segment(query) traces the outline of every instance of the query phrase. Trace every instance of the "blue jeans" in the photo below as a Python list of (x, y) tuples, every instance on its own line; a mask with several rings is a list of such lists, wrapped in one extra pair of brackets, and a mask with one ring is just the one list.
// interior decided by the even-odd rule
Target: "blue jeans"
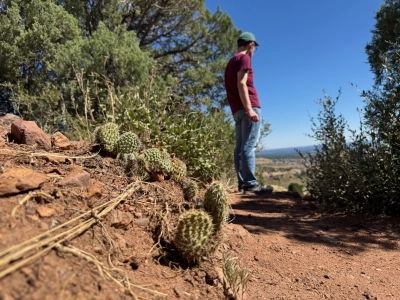
[(234, 152), (234, 161), (239, 185), (246, 187), (257, 184), (255, 173), (255, 148), (259, 138), (261, 123), (261, 108), (252, 108), (258, 115), (260, 120), (257, 122), (250, 122), (245, 109), (242, 109), (236, 112), (233, 116), (235, 121), (236, 135), (236, 144)]

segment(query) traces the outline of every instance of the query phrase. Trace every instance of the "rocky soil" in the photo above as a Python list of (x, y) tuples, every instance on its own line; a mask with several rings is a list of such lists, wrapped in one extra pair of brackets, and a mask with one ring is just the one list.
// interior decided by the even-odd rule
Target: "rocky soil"
[[(241, 268), (249, 269), (251, 276), (243, 295), (245, 299), (400, 299), (400, 224), (398, 219), (367, 216), (330, 215), (322, 213), (315, 202), (303, 199), (292, 193), (276, 192), (264, 197), (240, 195), (230, 189), (229, 200), (232, 207), (229, 224), (224, 231), (225, 239), (215, 254), (204, 258), (200, 265), (188, 265), (167, 240), (181, 211), (197, 205), (184, 199), (181, 186), (171, 181), (142, 183), (126, 175), (117, 160), (97, 154), (88, 142), (71, 142), (62, 135), (44, 136), (31, 124), (12, 124), (20, 121), (8, 115), (0, 118), (0, 299), (8, 300), (19, 299), (228, 299), (233, 295), (224, 282), (222, 253), (229, 253)], [(242, 299), (242, 290), (238, 292), (237, 299)]]

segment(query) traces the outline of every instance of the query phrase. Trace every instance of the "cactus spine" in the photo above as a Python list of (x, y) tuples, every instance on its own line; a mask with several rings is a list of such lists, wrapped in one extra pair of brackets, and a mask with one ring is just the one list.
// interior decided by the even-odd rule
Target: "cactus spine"
[(186, 178), (187, 170), (186, 164), (182, 161), (176, 158), (173, 158), (171, 161), (171, 179), (177, 182), (181, 182)]
[(194, 209), (185, 212), (180, 216), (175, 234), (175, 245), (180, 252), (183, 258), (187, 259), (189, 261), (198, 261), (201, 257), (209, 254), (210, 250), (207, 246), (210, 240), (210, 238), (213, 232), (213, 226), (211, 217), (206, 212)]
[(220, 230), (222, 226), (226, 223), (228, 216), (229, 207), (228, 205), (226, 192), (224, 186), (219, 182), (213, 182), (206, 191), (204, 198), (204, 209), (212, 216), (216, 231)]
[(196, 196), (198, 192), (198, 187), (196, 182), (192, 180), (189, 180), (186, 184), (185, 188), (184, 189), (184, 194), (187, 200), (192, 201)]
[(114, 123), (110, 122), (109, 122), (99, 128), (96, 132), (97, 139), (103, 144), (105, 150), (110, 153), (114, 153), (116, 149), (115, 150), (116, 143), (119, 137), (119, 134), (118, 125)]
[(141, 146), (141, 143), (138, 137), (135, 133), (131, 132), (126, 132), (120, 136), (116, 143), (116, 149), (118, 153), (134, 153), (138, 152)]

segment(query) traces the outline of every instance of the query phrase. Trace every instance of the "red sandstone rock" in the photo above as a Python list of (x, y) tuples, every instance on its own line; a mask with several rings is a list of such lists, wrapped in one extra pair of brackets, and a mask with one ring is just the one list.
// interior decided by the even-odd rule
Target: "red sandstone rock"
[(26, 121), (18, 120), (11, 123), (11, 135), (15, 138), (16, 142), (29, 145), (38, 145), (38, 147), (47, 151), (51, 150), (51, 142), (50, 137), (46, 134), (37, 126), (35, 122), (31, 121)]
[(57, 183), (59, 186), (70, 187), (79, 187), (88, 188), (91, 186), (90, 175), (90, 174), (83, 170), (79, 168), (77, 168), (74, 170), (63, 179)]
[(0, 175), (0, 197), (18, 193), (39, 188), (47, 179), (45, 175), (35, 171), (28, 169), (14, 168), (7, 171)]
[(60, 149), (65, 150), (71, 149), (72, 144), (67, 137), (60, 132), (56, 132), (56, 133), (52, 135), (51, 140), (52, 146)]

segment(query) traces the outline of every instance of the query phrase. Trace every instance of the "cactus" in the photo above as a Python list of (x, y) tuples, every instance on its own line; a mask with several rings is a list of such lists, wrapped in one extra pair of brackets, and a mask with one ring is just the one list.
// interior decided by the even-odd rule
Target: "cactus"
[(213, 226), (211, 217), (203, 211), (193, 209), (185, 212), (179, 217), (179, 219), (175, 234), (175, 245), (183, 257), (189, 261), (198, 261), (203, 256), (210, 254), (210, 250), (207, 246), (210, 240), (210, 238), (213, 232)]
[(115, 151), (115, 146), (117, 141), (119, 137), (119, 134), (118, 125), (114, 123), (109, 122), (99, 128), (96, 132), (97, 137), (99, 141), (103, 144), (105, 150), (110, 153), (114, 153)]
[(185, 179), (187, 171), (186, 164), (182, 161), (176, 158), (173, 158), (171, 162), (171, 179), (177, 182), (181, 182)]
[(170, 154), (164, 149), (161, 149), (160, 151), (161, 159), (159, 163), (159, 168), (162, 174), (168, 174), (171, 172), (172, 168), (172, 163)]
[(146, 159), (144, 154), (141, 154), (137, 156), (134, 163), (128, 164), (129, 167), (132, 173), (140, 177), (144, 178), (148, 178), (149, 173), (148, 168), (148, 163)]
[(171, 160), (169, 154), (164, 150), (160, 150), (156, 148), (150, 148), (152, 149), (148, 149), (143, 153), (144, 157), (146, 170), (150, 173), (157, 173), (168, 174), (171, 170)]
[(136, 159), (137, 153), (119, 153), (117, 157), (121, 162), (125, 169), (128, 173), (135, 167), (136, 163)]
[(141, 143), (138, 137), (135, 133), (131, 132), (126, 132), (120, 136), (116, 143), (116, 149), (118, 153), (133, 153), (138, 152), (141, 146)]
[(94, 136), (95, 141), (100, 142), (100, 133), (102, 126), (97, 126), (94, 130), (93, 134)]
[(216, 231), (220, 230), (222, 226), (226, 223), (228, 216), (228, 211), (229, 209), (227, 201), (227, 197), (225, 189), (221, 183), (217, 182), (213, 182), (206, 191), (204, 198), (204, 209), (212, 216)]
[(196, 196), (198, 192), (198, 188), (197, 183), (191, 180), (189, 181), (188, 181), (184, 189), (184, 194), (186, 199), (190, 201), (194, 199)]

